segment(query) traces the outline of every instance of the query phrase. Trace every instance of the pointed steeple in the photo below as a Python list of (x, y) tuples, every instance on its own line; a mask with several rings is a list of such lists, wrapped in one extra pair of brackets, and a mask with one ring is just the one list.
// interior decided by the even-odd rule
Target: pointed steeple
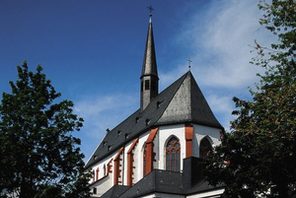
[(148, 29), (147, 37), (146, 42), (146, 46), (144, 55), (144, 59), (142, 67), (141, 80), (141, 98), (140, 105), (141, 103), (141, 108), (143, 111), (146, 107), (154, 97), (158, 95), (158, 80), (159, 80), (158, 76), (156, 59), (153, 32), (151, 15), (150, 14)]

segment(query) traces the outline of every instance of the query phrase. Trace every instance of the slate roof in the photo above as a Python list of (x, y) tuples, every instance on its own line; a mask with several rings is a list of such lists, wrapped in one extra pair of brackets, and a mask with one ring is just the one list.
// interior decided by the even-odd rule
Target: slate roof
[[(113, 197), (124, 198), (135, 198), (147, 195), (154, 193), (163, 193), (181, 195), (188, 195), (205, 192), (223, 188), (223, 186), (211, 186), (208, 182), (204, 180), (200, 180), (197, 184), (188, 188), (184, 187), (184, 180), (188, 178), (184, 178), (183, 173), (163, 170), (158, 170), (154, 169), (152, 172), (143, 178), (131, 187), (123, 186), (122, 185), (122, 189), (118, 190), (117, 193), (113, 193)], [(115, 192), (114, 188), (118, 188), (120, 186), (115, 186), (106, 192), (101, 198), (111, 198), (111, 192)]]
[(163, 170), (153, 170), (152, 172), (143, 178), (126, 191), (119, 197), (122, 198), (131, 198), (138, 197), (149, 194), (157, 192), (167, 193), (174, 194), (184, 194), (184, 190), (182, 182), (182, 173)]
[(109, 132), (108, 132), (103, 140), (87, 163), (85, 168), (87, 168), (117, 150), (128, 142), (139, 136), (150, 128), (163, 125), (183, 123), (195, 123), (223, 129), (221, 125), (215, 117), (206, 101), (191, 72), (190, 71), (186, 73), (155, 97), (143, 111), (139, 109), (126, 119)]
[(148, 27), (148, 31), (146, 40), (146, 44), (144, 58), (142, 69), (141, 79), (144, 76), (149, 75), (153, 75), (157, 77), (158, 79), (157, 65), (156, 61), (155, 48), (154, 40), (152, 23), (150, 18), (149, 24)]
[(157, 124), (161, 125), (171, 123), (190, 122), (218, 128), (223, 129), (221, 125), (215, 117), (208, 104), (200, 89), (195, 80), (191, 72), (190, 71), (185, 74), (186, 76), (178, 90), (175, 94), (172, 100), (162, 116), (158, 121)]
[(115, 185), (102, 195), (100, 198), (119, 198), (121, 194), (125, 192), (125, 191), (129, 189), (129, 187), (128, 186), (120, 185)]

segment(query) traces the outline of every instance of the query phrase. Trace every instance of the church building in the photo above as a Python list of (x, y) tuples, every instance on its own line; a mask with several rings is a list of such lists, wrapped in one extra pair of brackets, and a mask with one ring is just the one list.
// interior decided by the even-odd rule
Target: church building
[(214, 115), (194, 78), (193, 74), (189, 71), (183, 75), (164, 90), (159, 93), (159, 83), (151, 17), (150, 15), (144, 58), (140, 80), (140, 108), (133, 113), (114, 128), (109, 130), (86, 164), (86, 168), (91, 170), (93, 174), (90, 184), (92, 197), (111, 198), (134, 198), (138, 197), (149, 198), (155, 197), (160, 198), (202, 198), (219, 197), (224, 191), (223, 187), (215, 187), (208, 184), (203, 177), (201, 167), (201, 162), (213, 148), (220, 143), (220, 139), (225, 131)]

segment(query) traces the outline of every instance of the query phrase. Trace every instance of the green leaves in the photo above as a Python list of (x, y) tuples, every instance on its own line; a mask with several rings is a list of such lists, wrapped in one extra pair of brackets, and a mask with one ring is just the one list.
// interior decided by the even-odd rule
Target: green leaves
[(292, 0), (273, 0), (271, 4), (266, 3), (263, 1), (259, 4), (259, 8), (264, 11), (263, 17), (260, 21), (260, 24), (266, 27), (269, 31), (277, 36), (278, 40), (271, 44), (270, 48), (264, 47), (256, 42), (256, 48), (258, 56), (252, 59), (252, 63), (265, 68), (265, 73), (258, 75), (261, 81), (256, 85), (256, 89), (250, 91), (252, 96), (252, 101), (246, 101), (236, 98), (234, 100), (236, 107), (233, 113), (237, 118), (231, 123), (232, 129), (231, 133), (226, 133), (225, 137), (206, 163), (206, 172), (208, 180), (213, 184), (222, 183), (226, 185), (225, 197), (272, 197), (290, 197), (296, 193), (296, 116), (296, 66), (295, 62), (296, 52), (296, 2)]
[[(82, 197), (88, 197), (89, 193), (87, 180), (88, 176), (84, 171), (83, 155), (79, 148), (80, 140), (72, 135), (72, 132), (78, 130), (82, 127), (83, 119), (73, 113), (73, 102), (69, 100), (64, 100), (59, 102), (55, 102), (61, 95), (54, 88), (46, 77), (41, 66), (38, 65), (35, 73), (29, 70), (26, 62), (21, 66), (17, 66), (18, 74), (18, 79), (14, 82), (10, 82), (11, 89), (11, 93), (3, 93), (2, 100), (0, 106), (0, 153), (1, 157), (0, 182), (0, 197), (8, 192), (13, 193), (19, 193), (21, 197), (50, 197), (49, 192), (57, 192), (60, 194), (54, 197), (65, 197), (73, 191)], [(78, 182), (82, 186), (75, 186)]]

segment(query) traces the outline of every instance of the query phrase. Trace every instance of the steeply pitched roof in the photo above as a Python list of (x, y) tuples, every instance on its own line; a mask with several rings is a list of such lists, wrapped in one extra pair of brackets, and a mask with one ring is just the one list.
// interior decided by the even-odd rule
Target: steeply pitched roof
[(153, 33), (153, 29), (151, 19), (151, 17), (149, 23), (148, 27), (148, 31), (147, 35), (145, 52), (144, 57), (141, 77), (148, 75), (153, 75), (157, 77), (158, 77), (157, 66), (156, 60), (155, 49)]
[(120, 185), (115, 185), (111, 188), (100, 197), (103, 198), (116, 198), (121, 197), (119, 196), (125, 192), (125, 191), (129, 189), (129, 187), (128, 186)]
[(107, 134), (86, 165), (87, 168), (115, 151), (126, 143), (137, 137), (151, 128), (157, 126), (170, 124), (187, 123), (196, 123), (223, 129), (223, 128), (217, 120), (212, 112), (191, 73), (192, 72), (187, 72), (152, 100), (148, 106), (142, 111), (139, 109), (109, 132)]
[(201, 124), (218, 128), (223, 128), (215, 117), (208, 104), (200, 89), (195, 80), (191, 72), (188, 72), (182, 84), (176, 93), (168, 106), (162, 116), (158, 121), (157, 124), (161, 124), (165, 123), (165, 124), (177, 122), (191, 122)]

